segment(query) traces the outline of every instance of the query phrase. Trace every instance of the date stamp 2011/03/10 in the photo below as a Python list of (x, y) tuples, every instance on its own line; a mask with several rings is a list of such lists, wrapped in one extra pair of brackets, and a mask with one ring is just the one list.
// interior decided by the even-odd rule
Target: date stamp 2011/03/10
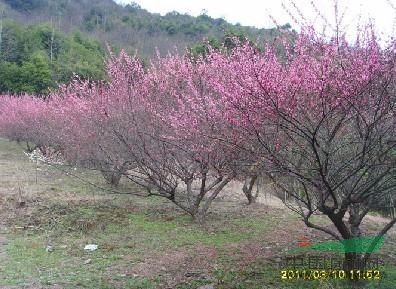
[(341, 270), (327, 269), (306, 269), (294, 270), (290, 269), (288, 270), (280, 270), (280, 278), (283, 280), (299, 280), (297, 279), (306, 280), (318, 280), (337, 279), (341, 280), (345, 279), (354, 280), (377, 280), (381, 279), (381, 274), (380, 270), (351, 270), (347, 271), (340, 269)]

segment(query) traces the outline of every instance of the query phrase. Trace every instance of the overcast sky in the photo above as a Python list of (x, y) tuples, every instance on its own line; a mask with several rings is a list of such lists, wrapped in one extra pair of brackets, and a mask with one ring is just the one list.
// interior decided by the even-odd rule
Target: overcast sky
[[(226, 20), (232, 23), (239, 23), (243, 25), (255, 26), (261, 28), (267, 28), (274, 27), (274, 23), (271, 19), (270, 14), (280, 24), (290, 23), (295, 28), (299, 28), (287, 13), (282, 7), (282, 2), (288, 6), (294, 15), (298, 15), (290, 4), (289, 0), (280, 1), (274, 0), (243, 0), (241, 1), (231, 0), (146, 0), (116, 0), (116, 2), (126, 4), (133, 2), (137, 3), (143, 8), (151, 12), (159, 13), (163, 15), (174, 10), (180, 13), (187, 13), (194, 16), (198, 16), (204, 11), (210, 16), (214, 18), (218, 18), (222, 17)], [(393, 28), (396, 16), (395, 5), (396, 7), (396, 0), (339, 0), (339, 10), (341, 15), (345, 11), (344, 25), (348, 25), (349, 32), (359, 21), (359, 14), (363, 22), (369, 19), (373, 19), (377, 28), (377, 32), (383, 32), (385, 36), (393, 35), (396, 31), (396, 26), (394, 30)], [(317, 14), (311, 4), (311, 0), (295, 0), (295, 2), (306, 18), (314, 22), (314, 26), (323, 27), (323, 22)], [(334, 19), (333, 0), (315, 0), (316, 5), (326, 18), (330, 20)]]

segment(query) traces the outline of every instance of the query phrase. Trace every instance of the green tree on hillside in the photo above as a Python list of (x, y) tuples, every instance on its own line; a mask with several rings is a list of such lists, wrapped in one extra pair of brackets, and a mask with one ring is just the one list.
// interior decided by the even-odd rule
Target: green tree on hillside
[(13, 8), (13, 9), (21, 11), (27, 11), (40, 8), (48, 4), (48, 1), (44, 0), (4, 0), (4, 2), (5, 2)]
[(68, 82), (74, 73), (83, 78), (97, 79), (102, 79), (105, 77), (103, 69), (104, 57), (104, 52), (99, 43), (87, 40), (82, 37), (81, 33), (75, 31), (75, 33), (64, 38), (64, 44), (60, 50), (60, 52), (53, 64), (53, 75), (56, 82)]
[(49, 24), (45, 24), (26, 26), (21, 25), (15, 22), (6, 21), (4, 25), (2, 36), (2, 45), (0, 48), (0, 92), (4, 92), (19, 93), (23, 92), (36, 93), (46, 93), (48, 89), (56, 87), (57, 83), (64, 83), (69, 81), (74, 73), (79, 75), (84, 78), (97, 79), (103, 79), (104, 50), (98, 42), (88, 39), (78, 32), (67, 35), (57, 30)]
[(40, 93), (38, 94), (46, 93), (50, 87), (53, 87), (53, 82), (47, 56), (42, 53), (38, 52), (30, 56), (29, 60), (25, 61), (20, 65), (10, 62), (4, 62), (0, 63), (0, 79), (2, 80), (0, 83), (0, 88), (2, 92), (19, 93), (25, 92), (32, 93)]

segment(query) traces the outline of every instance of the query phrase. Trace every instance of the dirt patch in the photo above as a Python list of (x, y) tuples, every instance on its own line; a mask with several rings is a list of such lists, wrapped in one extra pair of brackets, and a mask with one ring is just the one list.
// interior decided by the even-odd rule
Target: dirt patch
[[(209, 279), (213, 272), (217, 266), (216, 261), (218, 254), (216, 248), (200, 244), (190, 249), (185, 248), (172, 251), (168, 251), (162, 254), (153, 255), (148, 257), (142, 262), (128, 269), (124, 269), (122, 273), (128, 276), (134, 276), (151, 277), (162, 276), (162, 284), (160, 284), (159, 288), (174, 288), (177, 284), (191, 280), (198, 279)], [(117, 270), (118, 275), (121, 272), (114, 267), (112, 271)]]
[[(390, 219), (385, 217), (379, 216), (370, 215), (366, 215), (366, 216), (363, 221), (363, 226), (373, 231), (373, 233), (377, 232), (378, 234), (378, 230), (379, 230), (386, 226), (385, 225), (391, 221)], [(396, 226), (394, 226), (388, 231), (387, 235), (390, 236), (388, 235), (396, 236)]]
[[(279, 209), (274, 210), (280, 215), (275, 226), (268, 232), (256, 236), (243, 243), (234, 243), (226, 245), (225, 247), (227, 254), (233, 258), (233, 263), (237, 266), (246, 266), (254, 262), (259, 259), (273, 260), (277, 258), (285, 256), (290, 248), (298, 246), (301, 237), (307, 237), (311, 242), (321, 241), (329, 238), (325, 233), (303, 226), (301, 221), (297, 220), (291, 220), (281, 215), (283, 210)], [(277, 213), (271, 212), (271, 215)]]
[[(262, 183), (262, 182), (257, 185), (259, 186), (254, 186), (254, 192), (256, 193), (258, 189), (258, 195), (257, 202), (270, 206), (274, 208), (285, 208), (285, 206), (281, 200), (272, 193), (273, 189), (272, 184), (268, 183)], [(242, 190), (243, 183), (239, 181), (231, 181), (218, 196), (219, 200), (230, 201), (240, 203), (247, 203), (247, 199)]]

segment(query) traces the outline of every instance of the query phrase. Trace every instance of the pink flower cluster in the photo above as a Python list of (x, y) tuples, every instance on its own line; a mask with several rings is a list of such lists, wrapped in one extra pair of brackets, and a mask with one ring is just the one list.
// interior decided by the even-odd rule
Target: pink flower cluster
[[(259, 159), (255, 153), (262, 139), (278, 150), (289, 145), (279, 131), (280, 119), (298, 119), (307, 114), (314, 120), (316, 116), (336, 110), (343, 111), (352, 104), (356, 107), (362, 107), (362, 113), (368, 113), (370, 107), (377, 107), (378, 97), (370, 90), (381, 85), (395, 84), (395, 41), (386, 49), (381, 48), (372, 32), (368, 30), (360, 34), (356, 43), (348, 43), (345, 38), (329, 39), (320, 36), (310, 28), (298, 34), (288, 35), (262, 47), (257, 47), (249, 43), (239, 43), (235, 39), (236, 47), (232, 50), (210, 50), (205, 56), (194, 60), (185, 55), (169, 55), (152, 60), (148, 68), (144, 68), (137, 58), (129, 56), (123, 51), (117, 56), (111, 55), (107, 62), (108, 80), (96, 83), (76, 77), (69, 85), (61, 87), (45, 99), (26, 95), (18, 96), (2, 96), (0, 100), (0, 136), (20, 141), (28, 141), (44, 147), (53, 147), (61, 151), (70, 162), (87, 162), (104, 161), (119, 166), (124, 163), (156, 161), (197, 163), (204, 164), (211, 169), (227, 172), (238, 171), (238, 166), (251, 163)], [(142, 160), (142, 152), (146, 153), (146, 159)], [(163, 150), (158, 147), (158, 142), (162, 144)]]

